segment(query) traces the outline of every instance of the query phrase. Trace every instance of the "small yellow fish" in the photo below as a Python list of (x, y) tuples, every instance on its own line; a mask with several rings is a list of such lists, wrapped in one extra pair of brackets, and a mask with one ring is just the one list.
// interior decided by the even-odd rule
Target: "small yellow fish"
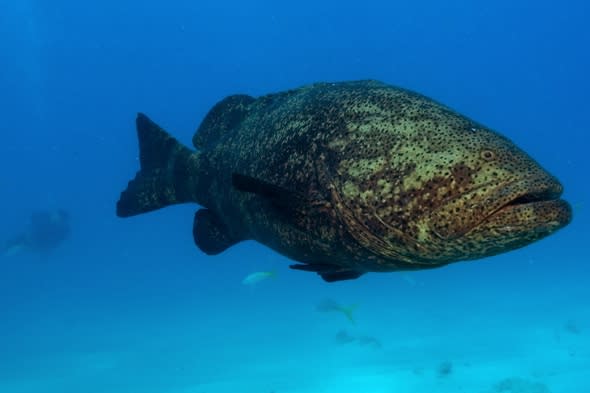
[(276, 277), (276, 272), (272, 271), (263, 271), (261, 272), (256, 272), (252, 273), (247, 276), (242, 280), (242, 284), (250, 286), (256, 285), (261, 282), (267, 279)]

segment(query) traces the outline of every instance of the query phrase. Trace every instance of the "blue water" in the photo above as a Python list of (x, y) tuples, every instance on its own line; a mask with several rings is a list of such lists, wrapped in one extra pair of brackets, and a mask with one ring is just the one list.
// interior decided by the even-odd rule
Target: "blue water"
[[(5, 0), (0, 3), (0, 133), (1, 241), (24, 229), (32, 210), (66, 208), (72, 216), (72, 236), (49, 256), (24, 253), (0, 258), (0, 393), (226, 393), (364, 392), (581, 393), (590, 391), (589, 183), (590, 43), (588, 1), (504, 0), (484, 2), (418, 0), (413, 2), (368, 1), (301, 1), (285, 4), (274, 1), (141, 1)], [(220, 98), (233, 93), (263, 94), (314, 82), (373, 78), (422, 92), (507, 135), (564, 183), (566, 197), (574, 207), (574, 222), (556, 234), (524, 249), (483, 260), (417, 273), (368, 274), (355, 281), (326, 284), (313, 274), (288, 270), (289, 261), (258, 244), (243, 242), (217, 257), (207, 257), (194, 246), (191, 233), (195, 205), (177, 206), (125, 220), (115, 217), (115, 201), (138, 167), (134, 115), (142, 110), (188, 145), (202, 117)], [(345, 305), (356, 304), (354, 325), (340, 313), (318, 312), (315, 307), (327, 297)], [(241, 284), (248, 273), (275, 270), (278, 276), (251, 287)], [(336, 340), (341, 331), (356, 339), (347, 344)], [(361, 336), (373, 337), (380, 345), (362, 345)]]

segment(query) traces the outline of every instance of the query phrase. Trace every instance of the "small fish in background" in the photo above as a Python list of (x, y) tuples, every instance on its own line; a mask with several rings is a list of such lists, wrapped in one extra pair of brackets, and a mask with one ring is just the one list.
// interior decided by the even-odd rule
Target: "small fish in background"
[(581, 334), (581, 330), (578, 324), (573, 320), (569, 320), (565, 323), (564, 327), (565, 331), (566, 331), (571, 334), (575, 335), (579, 335)]
[(416, 281), (412, 276), (407, 273), (402, 273), (401, 276), (404, 281), (410, 286), (412, 287), (416, 287), (417, 286), (417, 282)]
[(259, 272), (255, 272), (248, 275), (242, 280), (242, 284), (249, 286), (254, 286), (270, 278), (276, 278), (277, 274), (273, 271), (261, 271)]
[(316, 310), (320, 312), (339, 312), (345, 315), (348, 320), (353, 324), (355, 324), (355, 320), (353, 316), (353, 312), (357, 307), (357, 305), (342, 306), (335, 301), (331, 299), (325, 299), (317, 305)]
[(343, 344), (348, 344), (353, 342), (356, 341), (356, 338), (348, 333), (346, 330), (342, 329), (343, 330), (338, 331), (335, 338), (337, 343), (342, 345)]
[(376, 338), (372, 336), (370, 336), (364, 335), (366, 336), (362, 336), (358, 337), (358, 341), (360, 345), (365, 346), (369, 346), (375, 349), (379, 349), (383, 347), (382, 346), (381, 341)]
[(344, 345), (356, 342), (360, 346), (370, 347), (374, 349), (381, 349), (382, 347), (380, 340), (372, 336), (367, 335), (355, 336), (351, 334), (346, 330), (342, 329), (336, 335), (336, 342), (341, 345)]

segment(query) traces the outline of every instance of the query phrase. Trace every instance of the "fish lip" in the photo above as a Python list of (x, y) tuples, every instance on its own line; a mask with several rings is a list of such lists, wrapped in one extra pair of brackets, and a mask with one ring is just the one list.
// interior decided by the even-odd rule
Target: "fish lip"
[[(552, 233), (559, 229), (568, 225), (573, 219), (572, 207), (566, 200), (559, 198), (552, 199), (533, 201), (527, 203), (509, 204), (498, 210), (487, 218), (481, 225), (484, 228), (491, 229), (502, 232), (512, 232), (521, 228), (528, 228), (527, 231), (534, 231), (538, 233)], [(514, 217), (522, 211), (540, 211), (544, 210), (547, 213), (540, 215), (536, 215), (529, 220), (524, 220), (510, 221), (510, 217)], [(509, 218), (509, 223), (502, 219), (503, 216)]]
[(515, 194), (512, 198), (490, 213), (488, 217), (492, 216), (503, 210), (515, 207), (531, 206), (537, 204), (545, 203), (559, 200), (563, 192), (563, 188), (559, 182), (552, 182), (541, 186), (542, 187), (530, 188), (524, 187), (521, 191)]
[[(552, 217), (558, 218), (555, 223), (558, 227), (571, 219), (567, 210), (561, 207), (558, 201), (564, 189), (556, 178), (546, 173), (540, 173), (533, 176), (520, 177), (515, 176), (493, 186), (489, 183), (484, 184), (470, 190), (460, 198), (449, 201), (430, 214), (432, 220), (431, 231), (436, 237), (445, 241), (457, 239), (491, 226), (494, 227), (503, 225), (500, 221), (505, 220), (509, 221), (517, 219), (515, 215), (511, 218), (503, 215), (519, 210), (523, 211), (521, 217), (526, 217), (525, 210), (536, 211), (540, 209), (547, 208), (543, 214), (539, 213), (537, 223), (539, 227), (551, 224), (555, 221)], [(526, 224), (522, 218), (520, 223), (513, 222), (512, 226), (522, 226)], [(532, 221), (528, 220), (531, 226)]]
[[(474, 229), (480, 226), (488, 227), (490, 226), (499, 229), (504, 227), (503, 221), (500, 217), (506, 214), (512, 216), (520, 211), (540, 211), (544, 210), (546, 213), (536, 217), (527, 222), (513, 222), (505, 227), (510, 228), (516, 228), (522, 226), (534, 226), (536, 230), (541, 232), (546, 231), (550, 233), (569, 224), (573, 217), (571, 205), (565, 200), (561, 198), (563, 191), (562, 185), (556, 180), (550, 181), (540, 182), (533, 187), (527, 187), (528, 182), (521, 182), (515, 186), (522, 189), (505, 203), (490, 212), (484, 220), (473, 228)], [(506, 188), (502, 191), (506, 192)]]
[[(562, 217), (560, 227), (565, 225), (571, 221), (571, 210), (568, 214), (567, 208), (560, 205), (570, 205), (560, 198), (563, 192), (563, 188), (560, 182), (551, 176), (536, 178), (530, 178), (522, 180), (513, 180), (506, 182), (501, 186), (496, 188), (494, 193), (487, 196), (486, 200), (490, 202), (490, 208), (487, 213), (482, 215), (480, 219), (467, 228), (466, 227), (464, 232), (457, 233), (455, 237), (466, 235), (483, 227), (487, 226), (502, 214), (507, 213), (511, 210), (531, 208), (539, 207), (544, 204), (548, 205), (554, 210), (556, 216)], [(494, 204), (493, 200), (499, 200), (499, 203)], [(542, 222), (536, 224), (542, 227)]]

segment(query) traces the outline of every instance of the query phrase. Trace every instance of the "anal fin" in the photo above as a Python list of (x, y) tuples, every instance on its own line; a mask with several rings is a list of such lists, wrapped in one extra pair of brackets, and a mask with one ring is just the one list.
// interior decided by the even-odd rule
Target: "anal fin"
[(195, 243), (201, 251), (209, 255), (215, 255), (220, 253), (232, 246), (240, 242), (243, 239), (236, 239), (231, 236), (225, 226), (217, 216), (210, 209), (201, 209), (196, 212), (193, 227), (193, 236)]
[(318, 263), (316, 264), (300, 264), (290, 265), (290, 268), (297, 270), (316, 272), (317, 274), (321, 276), (324, 281), (328, 282), (332, 282), (355, 279), (359, 277), (365, 273), (330, 264)]

